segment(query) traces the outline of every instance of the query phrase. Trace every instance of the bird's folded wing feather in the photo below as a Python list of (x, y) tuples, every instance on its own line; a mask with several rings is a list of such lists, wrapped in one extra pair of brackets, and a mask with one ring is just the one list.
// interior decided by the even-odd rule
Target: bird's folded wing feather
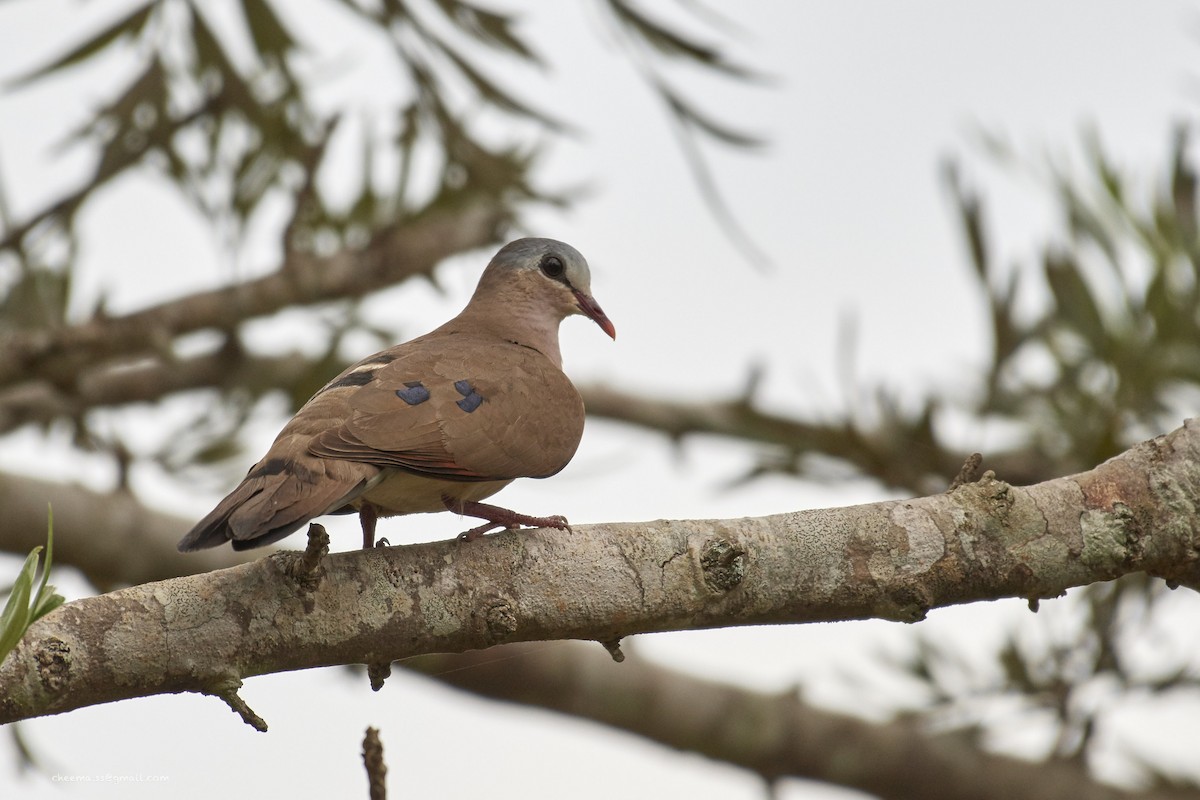
[[(573, 456), (583, 431), (583, 405), (578, 393), (560, 369), (538, 351), (508, 342), (462, 334), (420, 339), (379, 354), (387, 363), (366, 360), (330, 383), (322, 393), (338, 393), (339, 405), (349, 410), (343, 421), (314, 436), (307, 449), (320, 458), (342, 459), (444, 479), (475, 481), (547, 476), (558, 472)], [(323, 396), (319, 393), (310, 404), (319, 405)]]

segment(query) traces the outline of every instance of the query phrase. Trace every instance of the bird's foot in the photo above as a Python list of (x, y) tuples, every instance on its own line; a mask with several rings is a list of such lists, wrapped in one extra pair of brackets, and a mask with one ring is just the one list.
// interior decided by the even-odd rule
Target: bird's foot
[(468, 516), (484, 519), (486, 523), (459, 534), (458, 540), (464, 542), (474, 541), (490, 531), (500, 528), (510, 530), (524, 526), (536, 528), (551, 528), (571, 530), (566, 518), (560, 515), (541, 517), (522, 514), (505, 508), (473, 501), (460, 501), (447, 497), (443, 497), (443, 502), (449, 510)]

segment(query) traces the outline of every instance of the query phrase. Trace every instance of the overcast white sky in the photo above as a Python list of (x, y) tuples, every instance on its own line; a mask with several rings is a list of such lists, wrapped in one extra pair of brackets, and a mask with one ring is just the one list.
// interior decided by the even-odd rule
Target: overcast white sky
[[(771, 405), (800, 413), (844, 407), (836, 362), (839, 319), (857, 320), (857, 375), (917, 394), (931, 386), (955, 391), (961, 375), (983, 360), (988, 341), (950, 206), (937, 176), (940, 158), (957, 153), (987, 191), (1002, 262), (1029, 257), (1041, 234), (1056, 227), (1051, 208), (1027, 180), (1005, 178), (972, 144), (977, 129), (1005, 135), (1030, 157), (1078, 158), (1082, 129), (1094, 126), (1117, 159), (1147, 179), (1163, 165), (1173, 122), (1195, 119), (1200, 3), (1099, 0), (770, 2), (739, 2), (730, 54), (776, 79), (756, 88), (677, 75), (709, 111), (768, 137), (770, 148), (752, 157), (706, 148), (726, 202), (772, 263), (765, 269), (748, 265), (706, 210), (660, 110), (587, 3), (534, 3), (522, 18), (554, 74), (528, 84), (535, 100), (586, 132), (585, 138), (553, 147), (542, 178), (550, 186), (588, 181), (596, 191), (566, 214), (542, 208), (529, 215), (532, 232), (574, 243), (592, 262), (594, 292), (620, 330), (615, 345), (581, 320), (564, 323), (566, 370), (579, 381), (606, 381), (626, 390), (698, 399), (736, 392), (752, 363), (767, 366), (766, 395)], [(185, 695), (129, 702), (27, 723), (23, 733), (58, 773), (72, 775), (166, 775), (171, 795), (187, 798), (269, 791), (299, 797), (366, 796), (358, 750), (365, 726), (381, 727), (394, 794), (410, 797), (629, 797), (758, 798), (764, 790), (754, 777), (583, 724), (466, 698), (435, 684), (399, 674), (376, 696), (363, 679), (328, 670), (249, 680), (243, 696), (272, 726), (266, 736), (252, 731), (215, 700)], [(698, 440), (675, 452), (652, 435), (593, 422), (571, 468), (550, 481), (513, 485), (500, 499), (532, 513), (563, 513), (574, 522), (751, 515), (884, 499), (884, 491), (865, 482), (818, 486), (771, 479), (729, 492), (722, 485), (750, 465), (749, 451), (726, 443)], [(127, 180), (86, 215), (81, 299), (104, 293), (112, 310), (127, 310), (231, 277), (231, 265), (214, 242), (161, 189)], [(835, 677), (913, 632), (884, 622), (639, 637), (633, 648), (678, 667), (770, 689), (803, 682), (811, 699), (843, 706), (859, 701)], [(64, 79), (35, 92), (0, 94), (0, 173), (18, 217), (79, 178), (86, 161), (55, 162), (51, 144), (107, 93), (104, 85)], [(113, 4), (23, 0), (0, 6), (0, 81), (19, 73), (75, 41), (87, 20), (114, 17)], [(425, 283), (383, 293), (368, 305), (371, 316), (407, 336), (425, 331), (461, 308), (490, 252), (443, 265), (440, 293)], [(111, 471), (26, 432), (0, 440), (0, 468), (106, 483)], [(0, 747), (0, 795), (38, 798), (159, 796), (162, 784), (62, 786), (14, 775), (12, 753)], [(954, 632), (969, 653), (1020, 612), (1015, 603), (935, 612), (921, 628)], [(371, 54), (355, 50), (335, 24), (309, 22), (339, 59), (339, 78), (365, 108), (377, 101)], [(199, 516), (216, 501), (142, 469), (133, 478), (148, 502)], [(385, 533), (393, 542), (450, 535), (462, 527), (451, 515), (388, 521)], [(169, 409), (132, 412), (116, 424), (140, 423), (133, 444), (155, 444)], [(266, 446), (282, 422), (268, 405), (255, 429), (255, 453)], [(290, 346), (296, 327), (285, 320), (262, 325), (261, 341)], [(266, 248), (241, 269), (271, 264)], [(817, 797), (795, 783), (784, 797)], [(353, 547), (352, 522), (346, 533), (334, 546)]]

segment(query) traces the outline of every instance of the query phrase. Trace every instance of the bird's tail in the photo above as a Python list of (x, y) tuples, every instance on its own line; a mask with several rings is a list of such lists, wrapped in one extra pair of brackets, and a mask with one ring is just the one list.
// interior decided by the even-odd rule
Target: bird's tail
[(299, 458), (273, 457), (269, 455), (253, 467), (241, 483), (181, 539), (177, 549), (184, 552), (214, 547), (230, 542), (234, 550), (245, 550), (273, 543), (296, 531), (313, 518), (335, 511), (347, 505), (363, 492), (378, 470), (369, 465), (345, 461), (318, 459), (306, 455)]

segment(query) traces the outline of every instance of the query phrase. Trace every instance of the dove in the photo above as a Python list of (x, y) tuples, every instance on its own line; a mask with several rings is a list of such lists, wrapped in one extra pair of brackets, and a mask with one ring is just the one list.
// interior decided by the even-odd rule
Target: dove
[(559, 342), (559, 322), (576, 313), (591, 319), (613, 340), (616, 328), (591, 294), (589, 264), (575, 248), (550, 238), (523, 238), (503, 246), (487, 266), (469, 303), (457, 316), (431, 332), (367, 357), (351, 366), (316, 392), (284, 427), (264, 457), (249, 470), (242, 482), (180, 540), (179, 550), (192, 551), (230, 543), (236, 551), (272, 544), (326, 514), (359, 513), (364, 548), (374, 547), (377, 518), (447, 510), (486, 521), (459, 536), (470, 541), (493, 529), (526, 526), (567, 529), (565, 517), (531, 516), (481, 502), (518, 478), (545, 478), (560, 472), (574, 456), (584, 431), (584, 407), (580, 395), (563, 371)]

